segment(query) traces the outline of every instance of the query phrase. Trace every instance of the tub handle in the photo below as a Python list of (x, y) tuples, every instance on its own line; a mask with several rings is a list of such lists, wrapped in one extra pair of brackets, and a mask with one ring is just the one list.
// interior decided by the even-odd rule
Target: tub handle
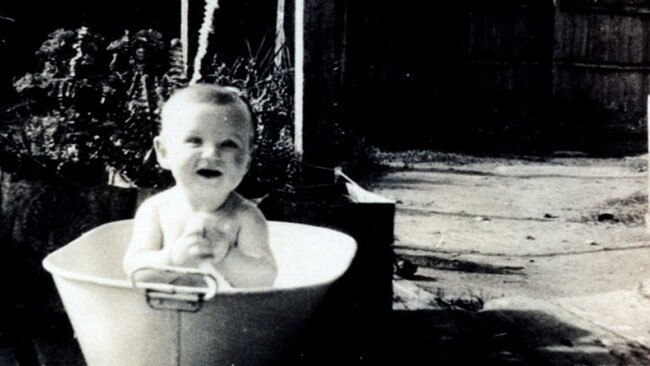
[[(147, 303), (150, 307), (159, 310), (171, 310), (193, 312), (200, 311), (203, 301), (212, 299), (217, 292), (218, 286), (215, 276), (211, 273), (200, 269), (168, 266), (162, 266), (160, 267), (144, 267), (136, 269), (130, 276), (131, 282), (134, 288), (144, 290)], [(149, 282), (136, 281), (136, 274), (144, 270), (166, 273), (172, 273), (176, 275), (188, 275), (191, 277), (203, 278), (206, 283), (206, 287), (183, 286), (169, 283)]]

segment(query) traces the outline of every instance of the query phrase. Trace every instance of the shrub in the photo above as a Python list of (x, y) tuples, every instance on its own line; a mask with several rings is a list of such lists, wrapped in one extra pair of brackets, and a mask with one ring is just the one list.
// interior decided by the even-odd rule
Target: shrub
[[(158, 132), (161, 105), (175, 89), (186, 85), (179, 40), (166, 41), (162, 34), (153, 30), (142, 30), (132, 34), (126, 31), (120, 39), (108, 42), (101, 36), (84, 27), (74, 30), (58, 30), (51, 33), (36, 54), (40, 68), (15, 80), (14, 85), (20, 100), (5, 108), (2, 114), (0, 130), (0, 168), (28, 177), (56, 177), (88, 184), (105, 183), (107, 169), (140, 187), (165, 187), (171, 183), (171, 177), (157, 165), (152, 149), (152, 139)], [(271, 52), (260, 52), (229, 62), (217, 59), (203, 72), (204, 79), (200, 81), (239, 87), (249, 100), (258, 118), (258, 146), (245, 189), (257, 192), (291, 188), (294, 184), (297, 168), (292, 141), (293, 101), (293, 74), (289, 65), (275, 66)]]

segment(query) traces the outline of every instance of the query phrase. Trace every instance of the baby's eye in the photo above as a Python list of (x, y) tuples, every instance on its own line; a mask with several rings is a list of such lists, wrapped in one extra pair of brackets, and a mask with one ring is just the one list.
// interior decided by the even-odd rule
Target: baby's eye
[(231, 140), (227, 140), (221, 143), (221, 147), (226, 148), (228, 148), (237, 149), (239, 146), (235, 141)]
[(202, 143), (202, 139), (198, 137), (190, 136), (191, 137), (187, 137), (184, 141), (185, 143), (193, 145), (199, 145)]

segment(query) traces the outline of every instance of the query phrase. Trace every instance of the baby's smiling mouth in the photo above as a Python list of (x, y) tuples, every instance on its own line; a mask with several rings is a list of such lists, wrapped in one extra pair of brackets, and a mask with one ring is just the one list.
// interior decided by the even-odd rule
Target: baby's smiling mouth
[(198, 169), (196, 173), (200, 176), (204, 178), (211, 179), (217, 178), (221, 176), (222, 176), (222, 172), (218, 170), (214, 169), (201, 168), (203, 169)]

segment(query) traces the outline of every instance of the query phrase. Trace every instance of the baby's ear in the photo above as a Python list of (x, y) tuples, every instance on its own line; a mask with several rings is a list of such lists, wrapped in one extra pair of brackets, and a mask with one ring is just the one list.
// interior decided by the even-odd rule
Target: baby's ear
[(245, 170), (247, 171), (245, 172), (249, 172), (250, 170), (251, 165), (252, 161), (252, 157), (249, 157), (247, 162)]
[(253, 146), (248, 156), (248, 160), (246, 166), (246, 172), (249, 172), (250, 170), (253, 159), (254, 154), (256, 147), (257, 146)]
[(157, 160), (160, 166), (165, 169), (169, 169), (167, 161), (167, 150), (164, 143), (163, 139), (159, 136), (156, 136), (153, 141), (154, 148), (156, 152)]

